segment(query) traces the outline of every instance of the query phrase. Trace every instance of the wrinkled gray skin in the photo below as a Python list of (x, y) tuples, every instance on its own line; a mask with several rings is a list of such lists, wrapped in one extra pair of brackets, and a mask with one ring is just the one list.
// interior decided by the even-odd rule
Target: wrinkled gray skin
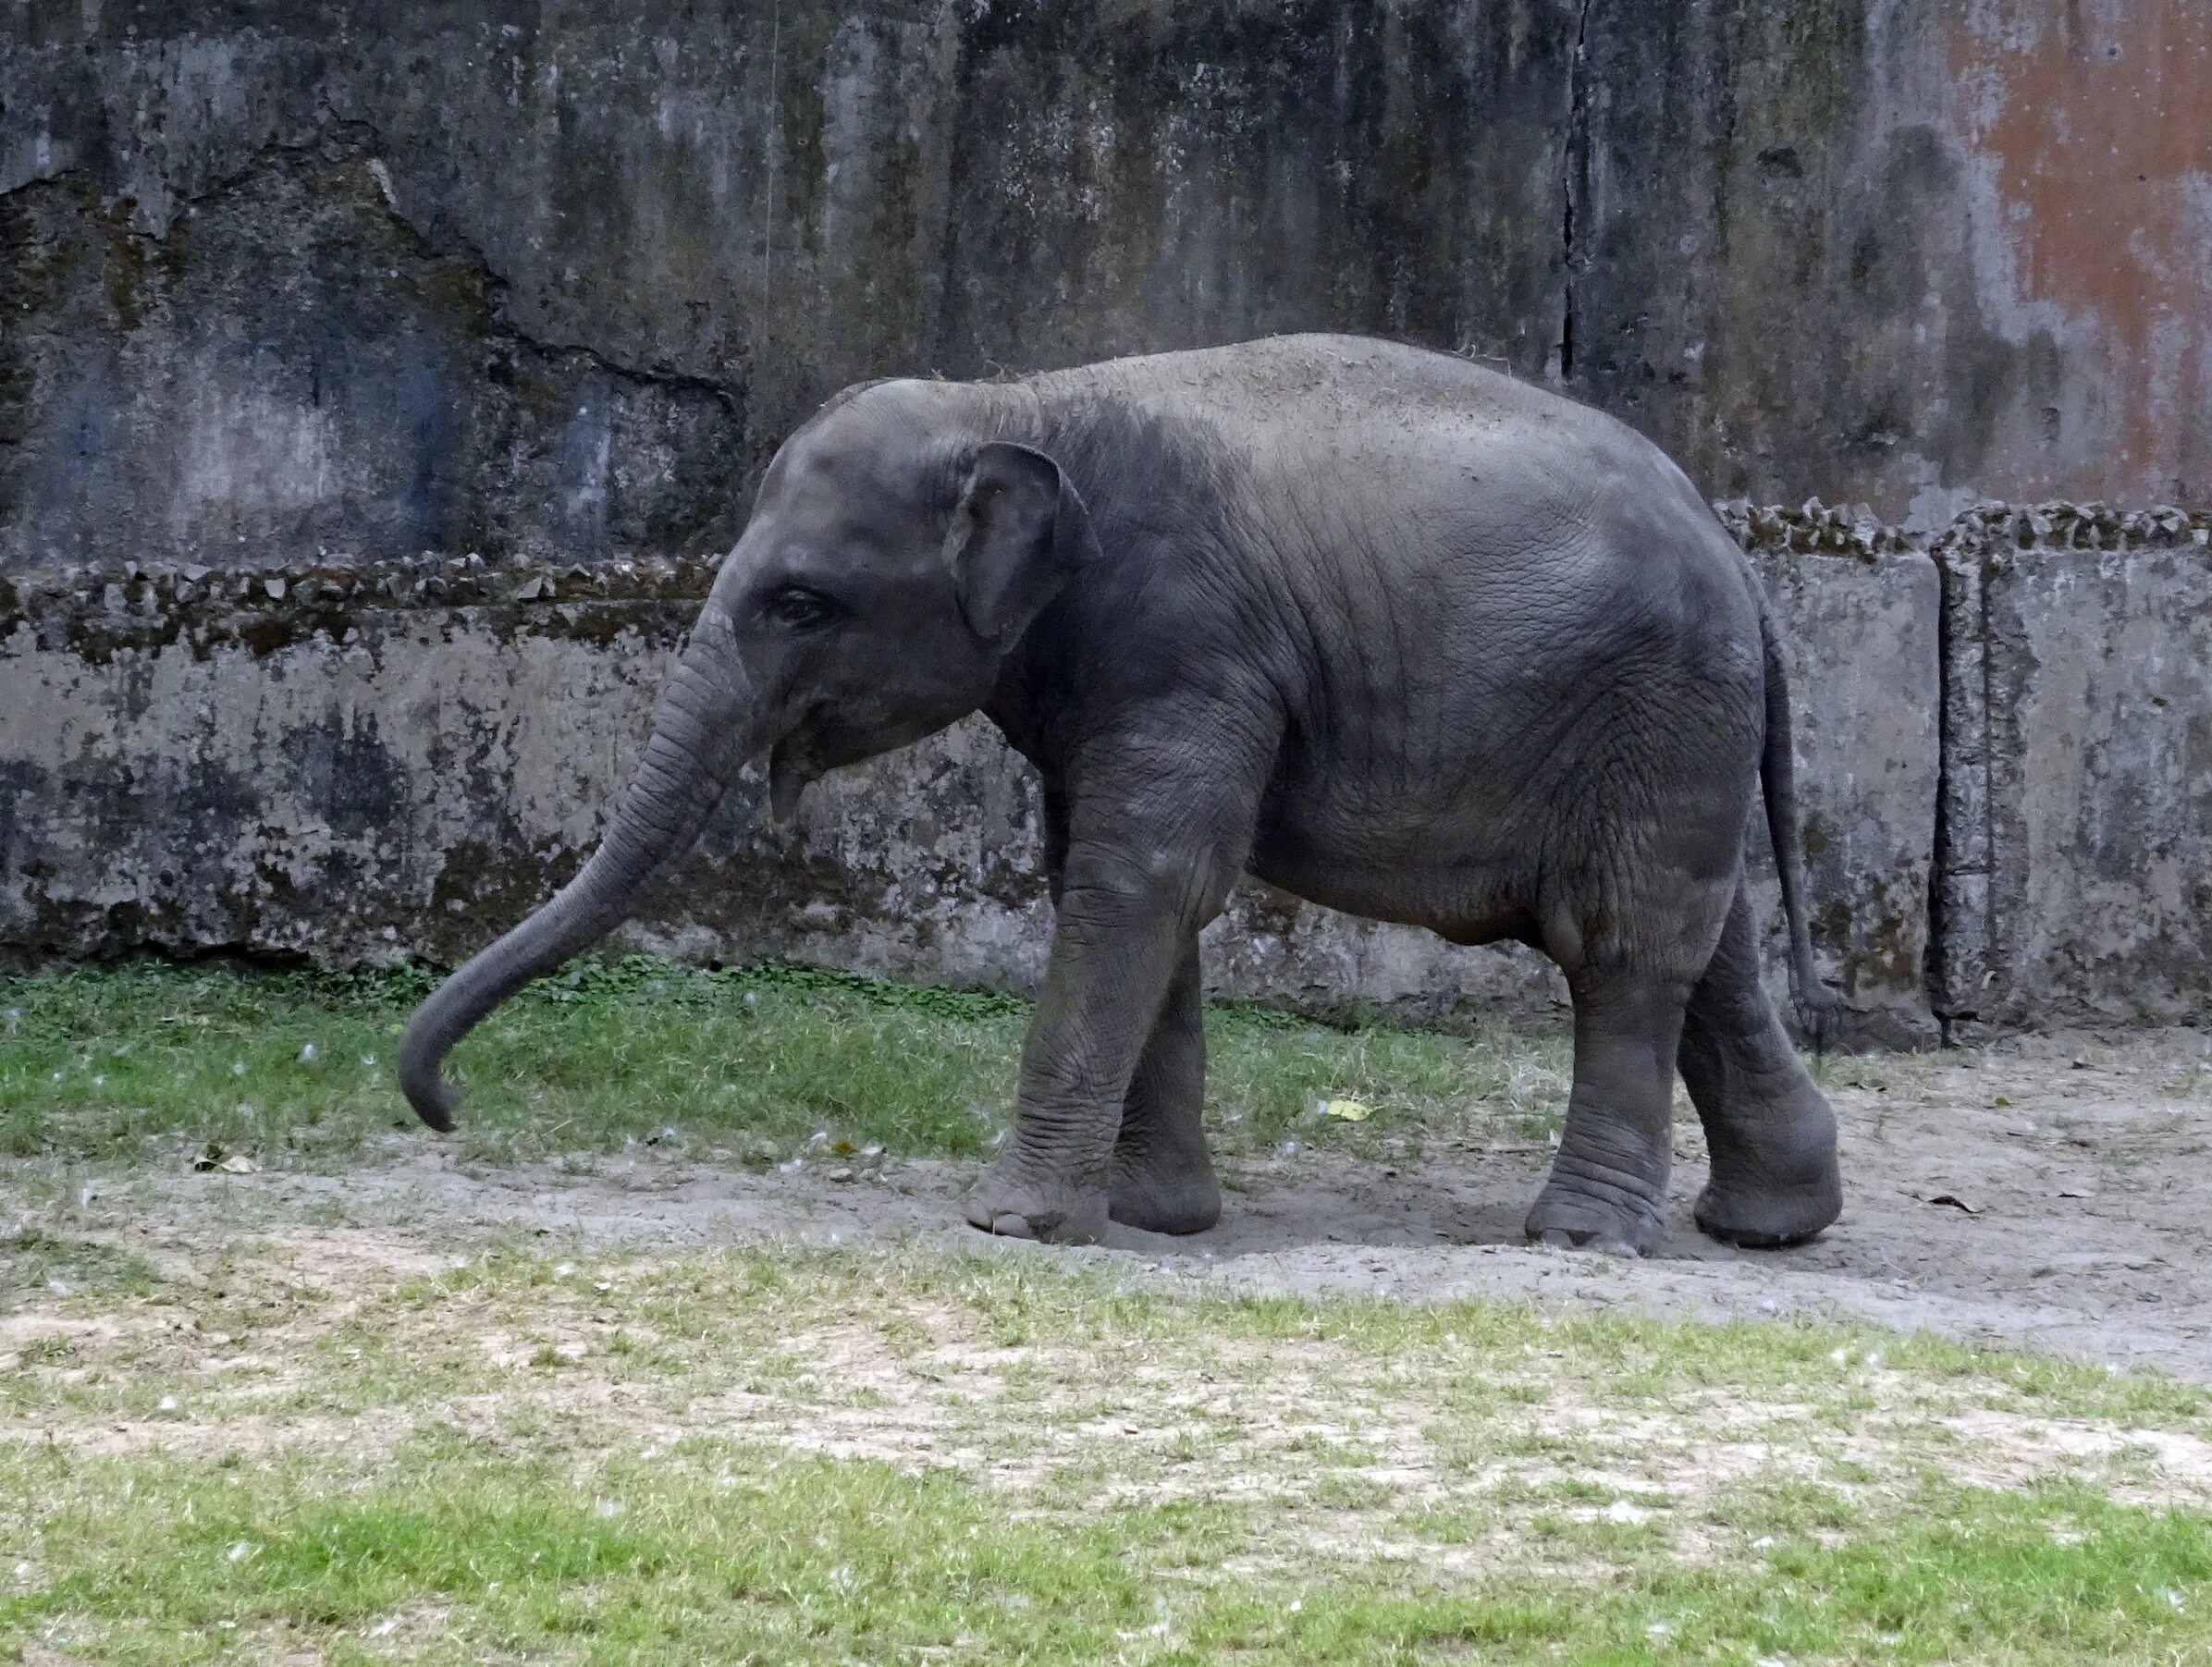
[(1091, 1242), (1113, 1220), (1174, 1233), (1210, 1227), (1222, 1202), (1199, 1120), (1204, 1069), (1198, 936), (1244, 871), (1333, 909), (1428, 927), (1460, 944), (1518, 938), (1561, 966), (1574, 999), (1575, 1074), (1557, 1159), (1526, 1226), (1546, 1242), (1641, 1253), (1661, 1236), (1677, 1069), (1706, 1126), (1713, 1170), (1695, 1213), (1705, 1232), (1739, 1245), (1789, 1245), (1820, 1232), (1840, 1208), (1834, 1121), (1763, 994), (1740, 850), (1762, 778), (1790, 920), (1799, 999), (1814, 995), (1799, 882), (1786, 693), (1773, 628), (1748, 565), (1686, 478), (1652, 445), (1610, 418), (1455, 358), (1355, 337), (1297, 337), (1084, 367), (1002, 384), (884, 381), (837, 396), (779, 452), (663, 695), (646, 753), (601, 849), (559, 896), (456, 973), (417, 1012), (400, 1049), (403, 1088), (427, 1123), (447, 1130), (456, 1096), (438, 1073), (449, 1048), (494, 1005), (621, 923), (653, 876), (687, 849), (741, 767), (765, 754), (779, 815), (817, 775), (913, 742), (980, 707), (1042, 774), (1056, 936), (1020, 1072), (1014, 1134), (969, 1195), (967, 1219), (993, 1232)]

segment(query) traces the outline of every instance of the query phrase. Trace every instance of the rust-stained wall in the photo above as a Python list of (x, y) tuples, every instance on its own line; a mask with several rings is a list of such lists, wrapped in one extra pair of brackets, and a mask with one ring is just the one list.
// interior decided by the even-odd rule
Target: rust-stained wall
[(0, 568), (113, 558), (283, 563), (315, 549), (373, 561), (419, 553), (691, 554), (720, 547), (773, 445), (842, 382), (879, 374), (983, 374), (1302, 328), (1365, 329), (1481, 356), (1612, 409), (1657, 437), (1712, 495), (1854, 502), (1925, 532), (1987, 496), (2205, 505), (2212, 425), (2212, 10), (2197, 0), (1939, 4), (1933, 0), (794, 0), (704, 8), (253, 0), (212, 9), (131, 0), (0, 0)]
[(2039, 376), (2032, 361), (2005, 411), (1980, 483), (1991, 496), (2026, 499), (2083, 491), (2120, 500), (2204, 503), (2212, 492), (2212, 7), (2192, 0), (2177, 4), (2024, 5), (1970, 6), (1948, 32), (1953, 129), (1962, 145), (1975, 259), (1995, 326), (2005, 337), (2058, 361), (2058, 374)]
[[(5, 941), (53, 950), (224, 945), (351, 955), (370, 939), (451, 955), (549, 881), (586, 843), (682, 603), (631, 591), (665, 569), (685, 596), (731, 536), (772, 447), (830, 390), (868, 374), (979, 375), (1302, 328), (1364, 329), (1481, 357), (1609, 409), (1658, 439), (1714, 496), (1868, 505), (1844, 520), (1759, 514), (1740, 523), (1798, 636), (1824, 950), (1874, 1029), (2205, 1011), (2200, 741), (2202, 551), (2212, 465), (2212, 10), (2198, 0), (796, 0), (692, 8), (381, 0), (239, 0), (217, 9), (136, 0), (0, 0), (0, 574), (17, 582), (0, 655)], [(763, 882), (671, 936), (956, 976), (1022, 977), (1037, 943), (1020, 785), (974, 737), (825, 795)], [(1542, 999), (1542, 972), (1284, 911), (1250, 894), (1216, 960), (1232, 988)], [(1931, 563), (1928, 539), (1994, 496), (2179, 505), (2178, 531), (2013, 570)], [(589, 740), (539, 729), (581, 689), (606, 703)], [(536, 785), (514, 798), (495, 767), (529, 736)], [(411, 587), (367, 605), (346, 588), (358, 574)], [(2146, 643), (2165, 657), (2156, 688), (2128, 680)], [(285, 584), (223, 607), (198, 585)], [(487, 570), (514, 584), (492, 601), (464, 594)], [(2163, 889), (2131, 890), (2139, 846)], [(989, 850), (948, 831), (972, 815)]]
[(2212, 486), (2212, 10), (2197, 0), (1977, 1), (1968, 4), (1807, 0), (1762, 6), (1701, 0), (1646, 6), (1591, 0), (1579, 125), (1570, 153), (1569, 386), (1660, 438), (1710, 492), (1795, 500), (1812, 491), (1932, 533), (1978, 499), (2048, 497), (2205, 506)]

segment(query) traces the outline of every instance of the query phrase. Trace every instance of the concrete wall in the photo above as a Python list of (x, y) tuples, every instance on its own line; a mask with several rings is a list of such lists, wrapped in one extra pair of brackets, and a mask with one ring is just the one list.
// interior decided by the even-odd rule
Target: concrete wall
[[(552, 567), (459, 558), (379, 564), (43, 570), (0, 582), (0, 947), (31, 957), (225, 949), (332, 962), (466, 955), (551, 892), (594, 846), (646, 729), (661, 670), (712, 576), (702, 560)], [(1751, 554), (1789, 637), (1798, 770), (1816, 945), (1825, 975), (1847, 994), (1853, 1040), (1911, 1045), (1960, 1026), (2212, 1016), (2212, 516), (1979, 509), (1930, 545), (1852, 512), (1727, 505), (1721, 518)], [(1050, 920), (1036, 871), (1039, 817), (1031, 773), (977, 719), (915, 749), (825, 780), (787, 829), (761, 826), (758, 784), (742, 790), (631, 940), (698, 959), (779, 954), (891, 974), (1027, 987), (1040, 970)], [(1555, 973), (1527, 952), (1453, 949), (1426, 934), (1347, 919), (1247, 883), (1208, 941), (1214, 987), (1316, 1007), (1355, 997), (1420, 1012), (1548, 1010), (1564, 997)], [(1783, 989), (1781, 917), (1762, 828), (1748, 842), (1767, 925), (1771, 983)]]
[[(551, 893), (593, 849), (645, 734), (661, 674), (711, 575), (695, 562), (548, 571), (461, 560), (346, 569), (49, 571), (0, 589), (0, 948), (36, 957), (223, 949), (335, 962), (467, 955)], [(917, 747), (824, 780), (788, 828), (764, 825), (761, 784), (743, 786), (629, 936), (633, 943), (700, 959), (785, 955), (871, 971), (1026, 987), (1041, 970), (1051, 917), (1038, 869), (1040, 817), (1033, 775), (980, 718)], [(1428, 934), (1374, 926), (1306, 906), (1254, 884), (1243, 889), (1208, 945), (1217, 988), (1315, 1005), (1361, 997), (1431, 1011), (1478, 1002), (1528, 1010), (1565, 996), (1548, 964), (1530, 954), (1454, 950)]]
[(1935, 545), (1944, 589), (1944, 765), (1934, 995), (1936, 1011), (1956, 1028), (2061, 1021), (2203, 1021), (2212, 1014), (2212, 517), (2169, 512), (2119, 515), (2101, 507), (1991, 508), (1966, 515)]
[[(1929, 911), (1940, 773), (1940, 590), (1935, 567), (1913, 541), (1861, 515), (1812, 506), (1791, 512), (1736, 503), (1720, 505), (1722, 519), (1753, 558), (1785, 632), (1792, 701), (1795, 768), (1816, 950), (1824, 977), (1844, 993), (1852, 1018), (1843, 1033), (1850, 1039), (1911, 1046), (1936, 1040), (1939, 1029), (1928, 996)], [(1767, 981), (1777, 1000), (1787, 993), (1786, 929), (1763, 817), (1757, 815), (1746, 847), (1766, 928)]]
[(1932, 533), (1974, 498), (2061, 496), (2205, 507), (2212, 472), (2212, 10), (2192, 0), (2100, 0), (2089, 5), (1570, 0), (811, 0), (675, 8), (465, 0), (241, 0), (215, 8), (123, 0), (0, 1), (0, 570), (74, 560), (291, 563), (321, 549), (357, 562), (437, 552), (675, 555), (717, 547), (770, 447), (827, 391), (867, 374), (1037, 368), (1300, 327), (1366, 329), (1468, 352), (1557, 383), (1652, 433), (1714, 495), (1867, 501), (1882, 518)]
[[(1551, 382), (1641, 426), (1715, 495), (1864, 501), (1850, 514), (1728, 510), (1791, 631), (1820, 951), (1874, 1038), (1922, 1039), (1941, 1025), (2205, 1012), (2204, 679), (2203, 543), (2212, 422), (2212, 10), (2186, 0), (1621, 4), (1621, 0), (798, 0), (688, 8), (266, 0), (193, 9), (141, 0), (0, 0), (0, 947), (39, 954), (224, 946), (318, 956), (464, 952), (545, 892), (588, 848), (644, 723), (657, 669), (775, 444), (830, 389), (867, 374), (1026, 369), (1306, 327), (1364, 329), (1456, 349)], [(1024, 982), (1042, 947), (1031, 787), (992, 739), (966, 729), (825, 788), (793, 830), (714, 836), (647, 936), (694, 952), (787, 952), (889, 970)], [(1542, 1006), (1558, 989), (1542, 965), (1342, 921), (1251, 889), (1216, 937), (1216, 978), (1240, 991)], [(2179, 518), (2057, 538), (1967, 505), (2049, 496), (2181, 505)]]

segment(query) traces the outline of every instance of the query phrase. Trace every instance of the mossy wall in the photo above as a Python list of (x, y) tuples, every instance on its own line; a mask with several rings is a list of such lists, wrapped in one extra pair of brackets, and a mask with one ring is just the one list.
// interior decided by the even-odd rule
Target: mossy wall
[(1304, 327), (1373, 331), (1481, 356), (1616, 411), (1665, 444), (1713, 496), (1866, 502), (1882, 517), (1930, 531), (1981, 496), (2204, 504), (2212, 433), (2212, 11), (2169, 0), (2088, 7), (1591, 0), (798, 0), (683, 6), (352, 0), (234, 0), (223, 6), (23, 2), (0, 8), (0, 568), (114, 558), (282, 562), (316, 548), (366, 560), (421, 552), (689, 553), (725, 543), (772, 447), (828, 391), (864, 375), (1030, 369)]
[[(2207, 1011), (2204, 529), (2212, 455), (2212, 8), (2174, 0), (2077, 6), (1671, 0), (779, 0), (666, 6), (395, 0), (18, 0), (0, 6), (0, 952), (461, 953), (564, 877), (594, 838), (666, 654), (780, 437), (831, 390), (873, 374), (977, 376), (1310, 327), (1373, 331), (1476, 356), (1604, 407), (1653, 435), (1713, 497), (1864, 504), (1843, 521), (1748, 510), (1737, 525), (1796, 631), (1800, 747), (1822, 950), (1874, 1036), (2070, 1016), (2168, 1018)], [(1042, 944), (1026, 778), (977, 732), (825, 790), (795, 833), (711, 836), (657, 940), (706, 954), (778, 949), (856, 966), (1021, 982)], [(1305, 999), (1545, 1000), (1545, 969), (1350, 925), (1248, 891), (1214, 950), (1229, 987)], [(2075, 517), (2064, 540), (1971, 504), (2050, 497), (2177, 505), (2195, 517)]]

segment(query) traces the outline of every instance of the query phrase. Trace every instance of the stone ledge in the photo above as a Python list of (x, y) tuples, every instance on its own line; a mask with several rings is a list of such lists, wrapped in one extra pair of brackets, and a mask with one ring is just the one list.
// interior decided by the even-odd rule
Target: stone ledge
[[(646, 721), (660, 667), (710, 587), (718, 559), (701, 555), (572, 562), (427, 554), (401, 560), (55, 568), (0, 576), (0, 779), (15, 808), (0, 849), (0, 945), (45, 956), (229, 947), (338, 961), (462, 954), (554, 888), (591, 847)], [(1945, 1023), (2013, 1026), (2052, 1018), (2200, 1017), (2212, 1009), (2212, 959), (2188, 876), (2212, 872), (2191, 738), (2212, 728), (2201, 671), (2212, 652), (2212, 514), (2084, 505), (1979, 506), (1929, 541), (1813, 501), (1794, 509), (1720, 504), (1720, 519), (1748, 549), (1790, 640), (1802, 813), (1823, 970), (1847, 992), (1862, 1041), (1925, 1042)], [(694, 956), (775, 952), (904, 975), (1026, 985), (1039, 967), (1044, 928), (1028, 773), (977, 726), (824, 782), (793, 830), (716, 833), (632, 938)], [(1220, 987), (1308, 1006), (1359, 997), (1427, 1011), (1491, 1004), (1542, 1011), (1562, 993), (1547, 966), (1332, 915), (1247, 885), (1208, 942)], [(1751, 840), (1770, 967), (1780, 988), (1780, 920), (1758, 827)], [(2093, 694), (2095, 769), (2071, 767), (2065, 738), (2088, 721), (2075, 686)]]
[(1877, 521), (1864, 505), (1833, 509), (1812, 497), (1797, 508), (1753, 505), (1747, 499), (1717, 500), (1712, 507), (1724, 527), (1748, 554), (1856, 554), (1866, 558), (1918, 551), (1925, 545), (1901, 529)]
[(2212, 514), (2167, 509), (2121, 514), (2099, 504), (1984, 505), (1957, 520), (1932, 549), (1943, 583), (1944, 693), (1933, 1000), (1949, 1036), (2059, 1023), (2200, 1022), (2212, 1013)]

